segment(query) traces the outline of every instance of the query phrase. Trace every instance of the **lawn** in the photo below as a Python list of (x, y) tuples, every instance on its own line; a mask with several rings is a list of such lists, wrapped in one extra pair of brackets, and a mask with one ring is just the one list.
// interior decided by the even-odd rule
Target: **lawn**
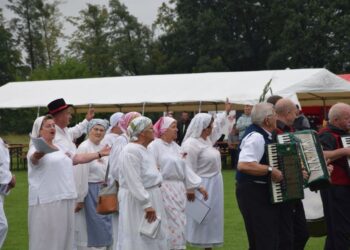
[[(10, 195), (6, 197), (5, 206), (5, 211), (8, 219), (9, 227), (9, 231), (3, 250), (24, 250), (28, 249), (27, 218), (27, 209), (28, 205), (27, 198), (28, 193), (27, 192), (27, 173), (24, 171), (18, 171), (13, 173), (17, 176), (17, 184), (16, 188), (12, 190)], [(225, 170), (223, 171), (225, 190), (225, 230), (224, 247), (219, 249), (232, 250), (242, 250), (248, 248), (247, 240), (242, 218), (239, 211), (236, 203), (235, 192), (234, 193), (235, 188), (233, 179), (234, 173), (232, 170)], [(323, 238), (311, 238), (308, 242), (306, 249), (309, 250), (318, 250), (323, 248)], [(188, 247), (188, 249), (195, 249), (197, 248)]]

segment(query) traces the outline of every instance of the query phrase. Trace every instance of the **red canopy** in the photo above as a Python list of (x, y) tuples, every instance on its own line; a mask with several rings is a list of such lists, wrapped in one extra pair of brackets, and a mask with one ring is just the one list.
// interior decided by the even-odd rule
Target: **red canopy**
[(348, 81), (350, 81), (350, 74), (341, 74), (339, 75), (338, 76)]

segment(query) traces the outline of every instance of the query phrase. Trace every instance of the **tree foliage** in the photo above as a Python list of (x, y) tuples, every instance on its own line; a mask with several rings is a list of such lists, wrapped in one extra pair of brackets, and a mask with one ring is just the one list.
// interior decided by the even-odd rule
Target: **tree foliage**
[(19, 70), (20, 64), (20, 52), (16, 49), (16, 45), (11, 33), (8, 27), (7, 28), (3, 18), (2, 9), (0, 9), (0, 86), (10, 81), (14, 81)]

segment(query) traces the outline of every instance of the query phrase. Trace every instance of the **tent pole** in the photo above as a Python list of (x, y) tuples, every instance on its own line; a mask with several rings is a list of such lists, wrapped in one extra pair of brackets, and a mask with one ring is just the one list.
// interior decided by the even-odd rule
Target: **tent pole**
[(201, 113), (202, 104), (202, 100), (201, 102), (200, 100), (199, 105), (198, 113)]
[(326, 106), (326, 102), (325, 98), (322, 98), (323, 105), (324, 119), (325, 121), (327, 118)]
[(40, 106), (38, 106), (37, 109), (37, 117), (41, 116), (40, 115)]
[(146, 103), (144, 102), (143, 101), (142, 114), (143, 115), (144, 115), (145, 109), (145, 107)]

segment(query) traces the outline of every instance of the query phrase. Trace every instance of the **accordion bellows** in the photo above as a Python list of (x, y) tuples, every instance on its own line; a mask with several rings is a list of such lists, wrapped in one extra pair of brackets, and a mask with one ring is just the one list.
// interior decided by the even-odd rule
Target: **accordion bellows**
[(298, 146), (298, 150), (301, 163), (307, 172), (308, 172), (309, 178), (305, 184), (305, 186), (310, 188), (311, 192), (329, 187), (330, 183), (329, 178), (330, 177), (327, 169), (327, 165), (323, 153), (323, 151), (316, 132), (312, 130), (304, 130), (291, 133), (287, 133), (280, 135), (278, 135), (277, 139), (279, 143), (296, 143)]

